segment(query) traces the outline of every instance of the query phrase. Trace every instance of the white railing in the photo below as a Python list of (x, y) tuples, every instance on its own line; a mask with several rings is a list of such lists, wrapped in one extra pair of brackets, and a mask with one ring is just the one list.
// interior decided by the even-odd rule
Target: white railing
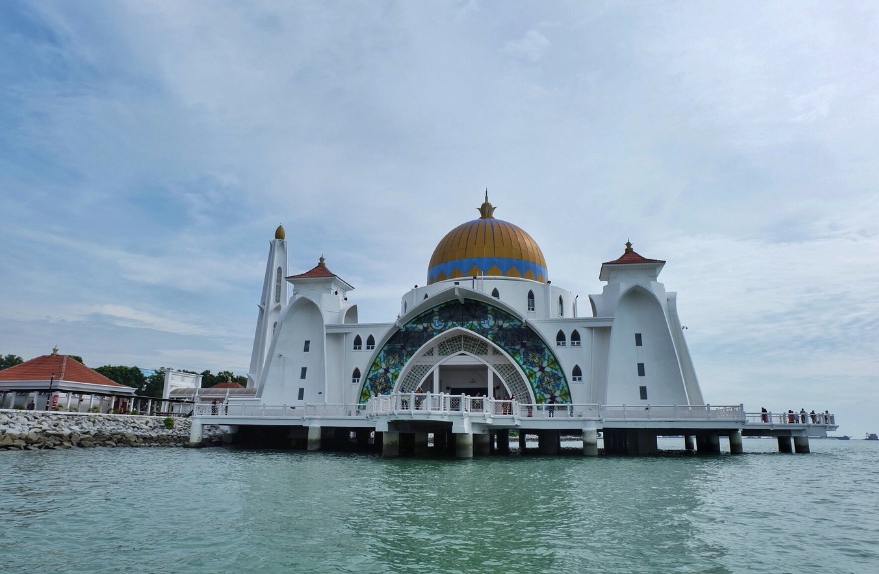
[(835, 425), (835, 415), (828, 412), (822, 413), (792, 413), (755, 412), (753, 413), (746, 413), (746, 419), (748, 424), (766, 424), (773, 425), (788, 424), (811, 425)]
[(201, 417), (217, 417), (218, 424), (224, 418), (278, 418), (289, 419), (338, 418), (359, 419), (383, 417), (414, 419), (442, 416), (479, 417), (483, 419), (549, 419), (558, 420), (573, 419), (609, 422), (628, 421), (673, 422), (677, 421), (730, 422), (752, 425), (767, 424), (835, 425), (835, 416), (827, 413), (806, 414), (804, 418), (800, 413), (745, 413), (743, 405), (614, 405), (549, 403), (539, 404), (521, 403), (515, 400), (428, 393), (400, 393), (372, 397), (365, 403), (307, 404), (298, 406), (237, 404), (233, 402), (202, 403), (195, 405), (193, 415)]

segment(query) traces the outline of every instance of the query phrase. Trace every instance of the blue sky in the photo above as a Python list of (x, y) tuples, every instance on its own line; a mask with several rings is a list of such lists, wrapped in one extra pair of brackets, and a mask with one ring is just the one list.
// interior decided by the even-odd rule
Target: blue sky
[(280, 222), (287, 230), (292, 274), (312, 268), (323, 253), (330, 268), (354, 286), (362, 322), (394, 320), (402, 293), (425, 278), (432, 249), (448, 230), (474, 217), (486, 186), (500, 218), (519, 224), (541, 244), (552, 281), (582, 296), (600, 291), (599, 265), (620, 255), (627, 238), (646, 257), (668, 260), (661, 279), (677, 298), (704, 393), (709, 402), (781, 409), (829, 409), (843, 416), (842, 432), (858, 436), (877, 429), (879, 308), (879, 85), (879, 9), (874, 2), (175, 2), (28, 2), (0, 1), (0, 351), (33, 358), (58, 345), (62, 353), (82, 355), (87, 364), (246, 371), (269, 239)]

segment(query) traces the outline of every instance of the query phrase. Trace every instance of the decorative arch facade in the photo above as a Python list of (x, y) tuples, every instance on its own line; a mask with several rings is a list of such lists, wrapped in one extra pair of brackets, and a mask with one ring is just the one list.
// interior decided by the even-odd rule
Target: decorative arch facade
[(440, 304), (417, 315), (397, 330), (375, 355), (362, 385), (359, 400), (365, 403), (371, 396), (391, 393), (404, 369), (409, 362), (425, 344), (434, 338), (453, 329), (461, 329), (473, 332), (504, 351), (516, 364), (524, 375), (536, 402), (541, 404), (553, 400), (557, 403), (571, 403), (571, 395), (566, 376), (553, 351), (537, 333), (520, 319), (500, 308), (480, 301), (468, 300), (461, 301), (455, 300)]

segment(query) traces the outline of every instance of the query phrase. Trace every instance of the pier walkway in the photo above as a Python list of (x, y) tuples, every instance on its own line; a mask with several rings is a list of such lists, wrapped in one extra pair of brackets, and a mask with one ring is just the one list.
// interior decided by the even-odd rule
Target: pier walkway
[(560, 435), (583, 434), (584, 455), (597, 455), (598, 432), (602, 433), (605, 454), (650, 454), (656, 451), (656, 436), (683, 436), (686, 449), (720, 453), (719, 437), (728, 436), (731, 453), (742, 453), (742, 436), (776, 436), (780, 452), (809, 452), (808, 436), (822, 436), (837, 429), (835, 416), (830, 414), (802, 415), (798, 413), (746, 412), (743, 405), (657, 405), (527, 404), (516, 401), (461, 395), (404, 393), (372, 397), (366, 404), (261, 405), (254, 400), (193, 405), (191, 443), (200, 442), (203, 424), (222, 425), (234, 433), (243, 427), (288, 427), (290, 440), (304, 439), (310, 451), (321, 448), (321, 441), (332, 436), (356, 434), (358, 445), (367, 442), (370, 432), (375, 432), (374, 443), (381, 443), (383, 455), (393, 457), (399, 454), (400, 443), (414, 442), (414, 453), (427, 450), (428, 434), (433, 434), (433, 447), (454, 447), (459, 456), (466, 458), (496, 450), (502, 452), (508, 450), (510, 431), (518, 431), (521, 448), (527, 434), (537, 435), (542, 453), (556, 454)]

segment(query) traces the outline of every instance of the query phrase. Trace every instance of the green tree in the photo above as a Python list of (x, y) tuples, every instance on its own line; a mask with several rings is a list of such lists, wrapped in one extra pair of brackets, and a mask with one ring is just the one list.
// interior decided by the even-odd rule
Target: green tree
[(68, 357), (72, 358), (78, 361), (79, 362), (84, 364), (84, 362), (81, 356), (73, 355), (68, 355)]
[(137, 389), (137, 394), (142, 395), (147, 383), (147, 379), (143, 373), (138, 367), (118, 366), (105, 365), (94, 369), (96, 371), (117, 383)]
[(2, 370), (22, 363), (23, 361), (22, 357), (12, 354), (8, 354), (4, 356), (0, 355), (0, 370)]
[(147, 378), (147, 382), (143, 392), (143, 396), (156, 397), (160, 397), (163, 395), (165, 378), (165, 373), (168, 369), (163, 367), (154, 371), (154, 373)]
[(202, 378), (201, 383), (201, 388), (209, 388), (222, 381), (216, 376), (212, 374), (210, 370), (206, 370), (201, 373)]

